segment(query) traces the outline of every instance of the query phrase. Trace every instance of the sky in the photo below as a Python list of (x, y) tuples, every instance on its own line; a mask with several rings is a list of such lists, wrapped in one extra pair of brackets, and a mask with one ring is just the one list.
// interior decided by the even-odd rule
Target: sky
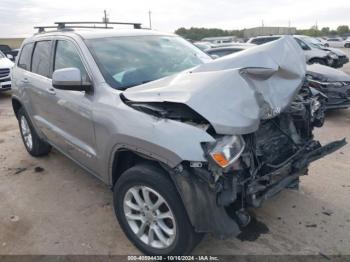
[(263, 0), (169, 0), (39, 0), (0, 0), (0, 37), (26, 37), (35, 32), (32, 26), (43, 25), (50, 25), (57, 21), (102, 21), (103, 9), (107, 10), (110, 21), (123, 21), (140, 22), (147, 28), (149, 24), (148, 11), (151, 10), (152, 16), (152, 28), (161, 31), (172, 32), (180, 27), (204, 27), (228, 29), (240, 29), (260, 26), (263, 22), (264, 26), (288, 26), (289, 22), (291, 26), (305, 29), (317, 24), (319, 28), (327, 26), (335, 29), (339, 25), (346, 24), (350, 26), (350, 0)]

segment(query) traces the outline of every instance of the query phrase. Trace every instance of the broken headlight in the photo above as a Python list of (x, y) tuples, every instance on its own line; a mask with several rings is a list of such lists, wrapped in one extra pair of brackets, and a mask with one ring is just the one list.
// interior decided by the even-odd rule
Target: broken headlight
[(216, 140), (216, 142), (210, 147), (209, 154), (213, 161), (218, 165), (223, 168), (225, 168), (229, 166), (235, 162), (240, 156), (242, 153), (244, 149), (245, 145), (243, 138), (240, 136), (225, 136)]

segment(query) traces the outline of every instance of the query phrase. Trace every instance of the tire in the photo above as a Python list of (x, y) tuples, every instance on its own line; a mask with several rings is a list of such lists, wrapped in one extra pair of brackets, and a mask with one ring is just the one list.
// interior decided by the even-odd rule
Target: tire
[[(114, 188), (114, 209), (118, 220), (124, 232), (131, 242), (141, 251), (147, 255), (184, 255), (190, 253), (193, 248), (199, 243), (204, 234), (199, 234), (194, 231), (180, 197), (173, 183), (167, 175), (162, 169), (152, 165), (146, 164), (139, 164), (125, 171), (118, 180)], [(169, 218), (157, 220), (153, 224), (148, 220), (149, 225), (145, 226), (141, 238), (136, 234), (142, 226), (143, 222), (137, 219), (141, 216), (145, 221), (150, 217), (146, 215), (142, 216), (142, 211), (137, 211), (133, 208), (138, 207), (147, 202), (143, 196), (145, 195), (144, 190), (148, 195), (149, 199), (153, 199), (150, 206), (155, 205), (160, 198), (155, 198), (158, 193), (166, 203), (161, 205), (156, 212), (164, 212), (173, 215), (172, 219)], [(162, 233), (168, 241), (164, 244), (157, 235)], [(132, 197), (137, 193), (141, 198), (141, 205), (137, 205), (136, 197)], [(136, 221), (134, 218), (130, 219), (130, 215), (125, 215), (130, 213), (137, 216)], [(152, 239), (149, 234), (153, 234), (153, 240), (150, 245), (147, 239)], [(131, 208), (125, 203), (131, 203), (135, 206)], [(164, 232), (171, 232), (175, 233), (171, 236)], [(162, 231), (165, 224), (167, 230)], [(158, 213), (160, 215), (165, 213)], [(145, 212), (151, 212), (146, 210)], [(161, 223), (163, 227), (160, 227)]]
[(329, 44), (325, 43), (327, 44), (324, 44), (325, 47), (329, 47)]
[(25, 112), (25, 111), (22, 106), (17, 113), (20, 131), (22, 139), (23, 142), (25, 147), (29, 154), (35, 157), (44, 156), (48, 154), (51, 150), (51, 146), (46, 142), (39, 138), (39, 137), (28, 117)]
[(348, 43), (346, 43), (344, 47), (346, 48), (350, 48), (350, 44)]
[(320, 58), (315, 58), (310, 60), (310, 64), (317, 64), (326, 65), (326, 61)]

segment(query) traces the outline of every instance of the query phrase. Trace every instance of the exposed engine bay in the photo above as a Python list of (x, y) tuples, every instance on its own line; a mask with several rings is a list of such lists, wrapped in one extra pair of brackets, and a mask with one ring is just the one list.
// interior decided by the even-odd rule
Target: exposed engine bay
[(249, 134), (243, 136), (245, 143), (245, 149), (238, 164), (234, 165), (234, 169), (223, 174), (217, 182), (221, 184), (217, 200), (219, 205), (231, 207), (235, 213), (235, 217), (238, 221), (239, 225), (244, 226), (249, 222), (249, 215), (243, 210), (250, 206), (257, 207), (261, 206), (262, 202), (285, 188), (298, 188), (300, 175), (307, 175), (308, 165), (312, 162), (324, 156), (333, 152), (346, 144), (345, 140), (336, 141), (323, 146), (316, 140), (314, 140), (312, 131), (316, 127), (321, 127), (324, 122), (324, 114), (326, 97), (323, 94), (309, 88), (306, 81), (299, 93), (288, 109), (276, 117), (269, 119), (263, 120), (259, 128), (256, 132)]

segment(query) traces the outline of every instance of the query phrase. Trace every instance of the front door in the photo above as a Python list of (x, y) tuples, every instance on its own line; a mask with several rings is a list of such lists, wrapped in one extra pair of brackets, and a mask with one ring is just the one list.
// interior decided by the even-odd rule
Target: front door
[[(92, 117), (93, 97), (93, 93), (74, 91), (61, 90), (55, 89), (51, 86), (52, 95), (56, 99), (52, 106), (54, 109), (51, 118), (52, 124), (56, 127), (57, 136), (56, 145), (60, 148), (67, 154), (91, 170), (96, 172), (96, 150), (94, 126)], [(83, 80), (90, 79), (77, 48), (74, 42), (64, 39), (55, 41), (54, 46), (53, 67), (53, 71), (60, 69), (73, 67), (78, 68), (81, 72)]]

